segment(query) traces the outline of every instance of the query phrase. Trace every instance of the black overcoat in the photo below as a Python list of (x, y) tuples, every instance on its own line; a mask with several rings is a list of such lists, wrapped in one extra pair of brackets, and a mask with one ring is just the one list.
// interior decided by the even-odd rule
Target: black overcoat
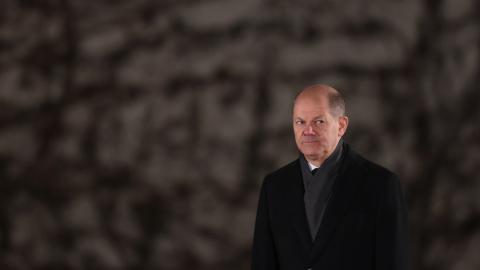
[(345, 142), (345, 150), (339, 173), (332, 190), (332, 194), (316, 238), (312, 241), (306, 216), (303, 196), (304, 192), (300, 163), (298, 159), (265, 177), (261, 189), (257, 212), (252, 252), (252, 270), (300, 270), (304, 269), (321, 270), (407, 270), (407, 212), (403, 194), (397, 176), (388, 170), (358, 155)]

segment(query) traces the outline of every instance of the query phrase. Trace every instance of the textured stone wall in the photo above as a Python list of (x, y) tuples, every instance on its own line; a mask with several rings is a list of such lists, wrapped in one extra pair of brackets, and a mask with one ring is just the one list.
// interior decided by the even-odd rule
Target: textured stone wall
[(294, 95), (304, 86), (321, 82), (334, 85), (345, 94), (350, 122), (347, 140), (358, 152), (398, 173), (406, 192), (410, 213), (413, 269), (463, 270), (480, 269), (480, 172), (479, 86), (480, 80), (480, 5), (474, 0), (333, 1), (287, 0), (197, 0), (157, 1), (1, 0), (0, 21), (0, 265), (2, 269), (210, 269), (249, 269), (250, 247), (259, 186), (264, 175), (297, 157), (290, 124), (291, 105)]

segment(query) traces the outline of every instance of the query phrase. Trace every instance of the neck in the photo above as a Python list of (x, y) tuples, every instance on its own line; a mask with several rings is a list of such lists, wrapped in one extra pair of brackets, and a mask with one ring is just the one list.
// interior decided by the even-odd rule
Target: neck
[(316, 166), (316, 167), (320, 167), (329, 155), (328, 154), (325, 158), (324, 156), (323, 158), (318, 155), (305, 155), (305, 159), (310, 163)]

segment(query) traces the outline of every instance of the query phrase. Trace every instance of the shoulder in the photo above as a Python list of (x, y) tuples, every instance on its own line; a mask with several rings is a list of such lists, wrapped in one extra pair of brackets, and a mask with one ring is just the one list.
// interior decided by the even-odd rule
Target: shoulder
[[(402, 192), (402, 185), (398, 177), (395, 173), (388, 169), (378, 164), (363, 157), (357, 153), (353, 151), (349, 151), (347, 158), (351, 160), (357, 166), (350, 166), (359, 168), (358, 170), (364, 171), (359, 175), (364, 175), (363, 179), (366, 181), (366, 187), (375, 194), (377, 194), (389, 202), (389, 205), (397, 205), (399, 198), (403, 198)], [(354, 175), (357, 174), (353, 171)], [(350, 174), (351, 172), (347, 172)]]
[(364, 171), (369, 178), (386, 180), (390, 182), (394, 182), (398, 181), (398, 176), (393, 172), (385, 167), (370, 160), (362, 156), (353, 150), (349, 146), (346, 154), (348, 159), (354, 162), (360, 168)]
[(300, 168), (300, 163), (299, 159), (297, 159), (285, 165), (274, 171), (267, 174), (264, 179), (264, 184), (268, 184), (272, 182), (279, 183), (281, 183), (287, 181), (287, 179), (290, 179), (297, 176), (301, 173)]
[(298, 169), (299, 169), (299, 159), (297, 159), (293, 161), (268, 174), (267, 175), (266, 177), (272, 178), (278, 177), (285, 176), (283, 175), (289, 174)]

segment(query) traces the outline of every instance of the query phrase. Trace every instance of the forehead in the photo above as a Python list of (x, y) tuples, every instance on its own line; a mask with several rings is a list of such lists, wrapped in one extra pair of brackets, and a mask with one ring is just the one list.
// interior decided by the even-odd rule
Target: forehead
[(327, 98), (301, 98), (295, 101), (293, 112), (293, 117), (313, 117), (329, 115), (329, 106)]

